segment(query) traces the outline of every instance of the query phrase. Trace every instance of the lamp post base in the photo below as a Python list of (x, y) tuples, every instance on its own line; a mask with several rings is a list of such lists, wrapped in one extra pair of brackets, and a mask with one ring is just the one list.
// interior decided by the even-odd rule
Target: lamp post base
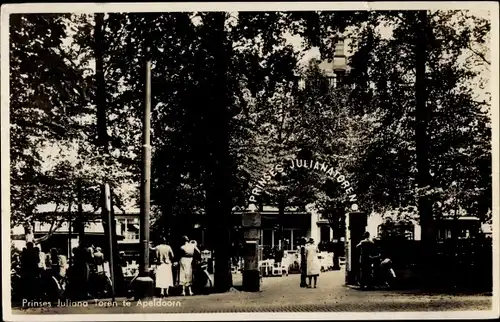
[(154, 296), (154, 282), (152, 278), (148, 276), (140, 276), (135, 279), (133, 287), (134, 295), (134, 300), (153, 298)]
[(260, 290), (260, 274), (258, 270), (244, 270), (242, 275), (243, 283), (243, 289), (244, 291), (253, 292), (259, 292)]
[(357, 274), (353, 271), (347, 271), (346, 269), (346, 277), (345, 284), (353, 286), (358, 285), (358, 279)]
[(333, 264), (333, 268), (331, 269), (335, 270), (339, 270), (341, 269), (340, 264), (339, 258), (336, 256), (334, 256)]

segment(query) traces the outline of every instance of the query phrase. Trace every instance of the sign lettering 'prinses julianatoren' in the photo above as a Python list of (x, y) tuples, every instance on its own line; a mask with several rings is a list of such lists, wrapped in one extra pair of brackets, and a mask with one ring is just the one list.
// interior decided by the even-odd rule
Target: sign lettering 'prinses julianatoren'
[[(351, 209), (355, 211), (359, 209), (356, 203), (357, 197), (352, 186), (346, 178), (338, 169), (334, 169), (334, 167), (329, 166), (323, 162), (312, 160), (295, 159), (290, 161), (288, 164), (290, 169), (304, 168), (323, 172), (337, 182), (344, 189), (350, 203), (352, 202)], [(285, 171), (285, 165), (277, 164), (272, 169), (265, 173), (252, 190), (251, 195), (249, 198), (249, 204), (254, 204), (257, 202), (257, 198), (262, 192), (271, 179), (275, 177), (276, 175)]]

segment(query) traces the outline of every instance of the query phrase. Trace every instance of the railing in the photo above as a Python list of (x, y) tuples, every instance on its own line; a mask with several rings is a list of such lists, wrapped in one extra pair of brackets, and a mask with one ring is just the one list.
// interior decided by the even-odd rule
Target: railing
[(140, 237), (139, 233), (126, 232), (124, 236), (124, 240), (139, 240), (139, 235)]
[(433, 268), (432, 284), (439, 288), (445, 288), (465, 290), (472, 290), (491, 291), (492, 287), (492, 262), (493, 256), (491, 239), (483, 238), (476, 239), (453, 239), (438, 241), (434, 244), (432, 254), (425, 253), (420, 241), (416, 241), (400, 239), (396, 241), (389, 239), (377, 241), (377, 246), (384, 251), (384, 255), (392, 259), (394, 269), (405, 270), (410, 270), (418, 275), (422, 270), (425, 265), (431, 264)]

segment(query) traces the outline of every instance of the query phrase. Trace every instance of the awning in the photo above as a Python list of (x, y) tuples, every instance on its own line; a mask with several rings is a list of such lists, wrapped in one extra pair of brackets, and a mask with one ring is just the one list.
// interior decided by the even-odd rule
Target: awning
[(127, 227), (127, 229), (131, 229), (140, 230), (140, 226), (137, 224), (128, 224)]

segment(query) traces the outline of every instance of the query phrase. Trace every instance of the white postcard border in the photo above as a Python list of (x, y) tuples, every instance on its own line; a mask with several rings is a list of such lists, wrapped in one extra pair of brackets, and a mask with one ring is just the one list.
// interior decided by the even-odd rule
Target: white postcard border
[[(499, 114), (499, 81), (498, 77), (499, 63), (499, 27), (498, 2), (484, 1), (471, 2), (463, 1), (451, 2), (434, 2), (256, 2), (236, 2), (228, 3), (220, 2), (166, 3), (57, 3), (11, 4), (3, 5), (1, 9), (1, 113), (1, 147), (2, 235), (3, 255), (2, 262), (2, 297), (4, 312), (3, 318), (7, 321), (116, 321), (143, 320), (159, 321), (170, 320), (280, 320), (303, 320), (335, 319), (356, 320), (360, 319), (373, 320), (399, 319), (470, 319), (498, 317), (500, 304), (498, 295), (499, 283), (499, 256), (500, 201)], [(491, 61), (492, 124), (493, 234), (493, 294), (492, 299), (493, 307), (491, 311), (471, 311), (461, 312), (453, 311), (426, 312), (316, 313), (245, 313), (175, 314), (121, 314), (49, 315), (13, 315), (10, 303), (10, 275), (6, 273), (10, 268), (10, 251), (5, 251), (10, 245), (10, 204), (9, 199), (10, 175), (9, 166), (10, 162), (9, 121), (9, 13), (53, 13), (128, 12), (197, 11), (289, 11), (312, 10), (371, 10), (466, 9), (477, 9), (481, 7), (491, 12), (491, 39), (492, 63)]]

